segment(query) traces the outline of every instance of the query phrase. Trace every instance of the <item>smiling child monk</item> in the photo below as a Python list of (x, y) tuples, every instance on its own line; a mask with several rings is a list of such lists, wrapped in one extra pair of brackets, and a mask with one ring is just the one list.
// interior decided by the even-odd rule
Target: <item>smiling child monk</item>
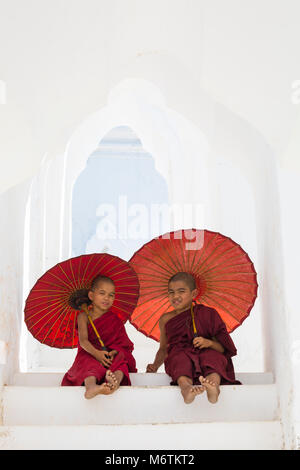
[(192, 403), (197, 395), (206, 391), (209, 402), (216, 403), (220, 392), (219, 384), (240, 384), (235, 378), (234, 370), (231, 357), (238, 353), (223, 321), (215, 309), (197, 303), (193, 309), (197, 333), (194, 337), (191, 309), (192, 303), (197, 294), (195, 279), (191, 274), (181, 271), (170, 278), (168, 285), (168, 294), (170, 303), (174, 307), (174, 311), (166, 313), (160, 317), (160, 345), (153, 364), (147, 364), (146, 372), (156, 372), (164, 361), (166, 373), (172, 377), (172, 385), (179, 385), (185, 403)]
[(134, 346), (127, 335), (123, 322), (117, 316), (113, 311), (113, 304), (115, 297), (115, 286), (113, 280), (105, 276), (99, 275), (92, 282), (91, 288), (87, 290), (87, 294), (92, 304), (92, 308), (90, 314), (95, 327), (100, 335), (108, 351), (102, 350), (95, 332), (89, 322), (86, 313), (82, 312), (78, 315), (78, 330), (79, 342), (78, 351), (73, 364), (64, 376), (61, 385), (64, 386), (76, 386), (85, 385), (85, 398), (89, 399), (94, 397), (99, 394), (109, 395), (113, 393), (118, 389), (120, 385), (131, 385), (129, 372), (137, 372), (135, 359), (132, 354)]

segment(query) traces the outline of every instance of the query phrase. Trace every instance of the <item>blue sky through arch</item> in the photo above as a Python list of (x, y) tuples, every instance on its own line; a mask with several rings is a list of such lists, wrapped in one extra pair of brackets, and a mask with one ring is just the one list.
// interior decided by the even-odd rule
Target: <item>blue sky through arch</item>
[(88, 159), (85, 168), (76, 180), (73, 190), (72, 205), (72, 256), (77, 256), (84, 253), (105, 252), (122, 257), (128, 260), (137, 249), (153, 237), (153, 230), (158, 229), (155, 235), (160, 235), (159, 225), (153, 227), (153, 221), (151, 217), (151, 207), (157, 205), (168, 204), (168, 190), (166, 181), (155, 168), (153, 156), (146, 151), (137, 135), (128, 126), (121, 126), (113, 129), (102, 139), (98, 146)]

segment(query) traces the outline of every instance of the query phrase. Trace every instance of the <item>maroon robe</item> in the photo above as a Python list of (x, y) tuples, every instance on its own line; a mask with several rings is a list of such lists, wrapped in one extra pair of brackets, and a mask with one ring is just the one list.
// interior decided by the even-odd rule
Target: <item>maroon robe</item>
[(192, 378), (194, 384), (199, 384), (199, 379), (200, 375), (205, 377), (212, 372), (218, 373), (221, 377), (221, 385), (228, 384), (242, 384), (235, 377), (234, 369), (231, 357), (237, 354), (235, 346), (230, 336), (227, 331), (225, 324), (215, 309), (199, 304), (194, 307), (194, 312), (197, 335), (209, 339), (215, 338), (225, 349), (224, 354), (209, 348), (198, 349), (194, 347), (192, 343), (194, 337), (193, 330), (191, 312), (189, 309), (173, 317), (166, 322), (165, 329), (168, 343), (167, 356), (165, 360), (165, 369), (167, 374), (171, 376), (172, 380), (171, 384), (176, 386), (178, 377), (185, 375)]
[[(113, 372), (120, 369), (124, 374), (121, 385), (131, 385), (129, 372), (137, 372), (135, 359), (132, 354), (134, 346), (128, 337), (123, 322), (110, 310), (100, 317), (94, 320), (94, 324), (103, 342), (108, 350), (117, 350), (118, 352), (109, 368)], [(76, 386), (83, 385), (86, 377), (95, 376), (98, 383), (102, 383), (105, 379), (105, 375), (108, 369), (105, 367), (89, 353), (84, 350), (79, 343), (78, 351), (73, 364), (63, 378), (61, 386)], [(101, 346), (92, 326), (88, 323), (88, 339), (95, 348), (100, 350)]]

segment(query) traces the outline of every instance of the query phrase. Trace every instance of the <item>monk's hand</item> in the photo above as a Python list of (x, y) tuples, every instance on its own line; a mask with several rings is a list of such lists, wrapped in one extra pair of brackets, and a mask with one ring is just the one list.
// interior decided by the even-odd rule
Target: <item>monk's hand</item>
[(100, 363), (105, 367), (109, 367), (110, 366), (112, 362), (112, 358), (109, 355), (108, 351), (102, 350), (97, 353), (97, 358)]
[(147, 373), (153, 373), (157, 372), (157, 367), (153, 364), (148, 364), (146, 370)]
[(107, 354), (111, 359), (112, 361), (118, 353), (118, 351), (114, 350), (112, 350), (108, 353)]
[(196, 337), (193, 339), (193, 343), (194, 347), (201, 349), (206, 348), (207, 348), (211, 347), (212, 341), (203, 337), (199, 336), (200, 337)]

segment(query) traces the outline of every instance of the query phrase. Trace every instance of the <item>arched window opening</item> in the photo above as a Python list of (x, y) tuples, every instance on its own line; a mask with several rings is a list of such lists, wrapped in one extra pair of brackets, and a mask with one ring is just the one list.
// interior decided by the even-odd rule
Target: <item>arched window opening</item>
[(137, 249), (154, 236), (159, 234), (163, 226), (153, 219), (153, 206), (168, 204), (168, 190), (167, 183), (155, 168), (153, 157), (144, 149), (140, 140), (128, 126), (122, 126), (112, 129), (101, 141), (98, 147), (88, 159), (85, 168), (78, 177), (74, 185), (72, 200), (72, 257), (85, 253), (106, 252), (128, 260)]

